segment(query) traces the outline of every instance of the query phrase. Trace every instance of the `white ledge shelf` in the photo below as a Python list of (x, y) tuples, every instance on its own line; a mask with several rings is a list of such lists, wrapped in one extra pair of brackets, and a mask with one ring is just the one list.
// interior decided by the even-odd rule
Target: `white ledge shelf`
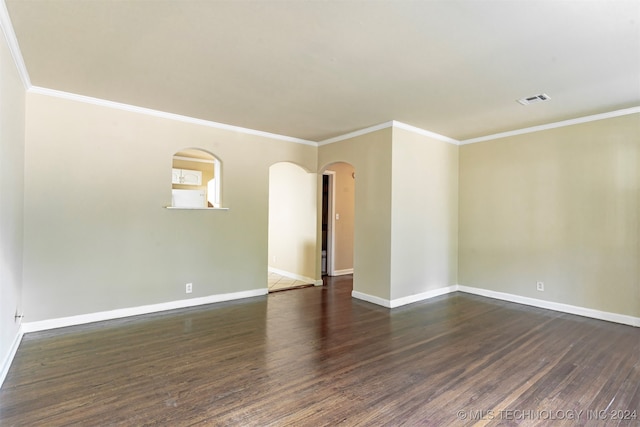
[(225, 211), (229, 210), (229, 208), (221, 207), (186, 207), (168, 206), (163, 207), (167, 209), (180, 210), (220, 210)]

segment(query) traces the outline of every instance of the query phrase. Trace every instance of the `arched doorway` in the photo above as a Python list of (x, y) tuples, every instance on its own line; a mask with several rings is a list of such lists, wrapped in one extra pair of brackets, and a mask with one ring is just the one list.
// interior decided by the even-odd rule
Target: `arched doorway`
[(269, 216), (268, 239), (268, 268), (269, 272), (268, 287), (270, 292), (298, 287), (314, 285), (316, 272), (317, 222), (317, 174), (309, 172), (296, 164), (288, 162), (278, 162), (269, 167)]

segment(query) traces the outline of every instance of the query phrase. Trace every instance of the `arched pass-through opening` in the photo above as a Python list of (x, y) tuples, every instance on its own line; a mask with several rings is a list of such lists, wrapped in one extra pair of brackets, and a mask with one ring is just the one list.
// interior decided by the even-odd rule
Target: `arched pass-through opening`
[(317, 174), (309, 172), (294, 163), (280, 162), (272, 165), (269, 169), (269, 210), (268, 245), (268, 265), (269, 275), (268, 284), (269, 292), (314, 285), (316, 272), (317, 232)]
[(321, 268), (323, 276), (338, 276), (354, 273), (354, 239), (355, 217), (355, 169), (351, 164), (343, 162), (337, 162), (328, 165), (322, 171), (321, 240), (322, 247), (321, 258)]
[(221, 208), (221, 167), (220, 160), (212, 154), (204, 150), (193, 148), (188, 148), (175, 153), (172, 158), (172, 200), (171, 207), (178, 208)]

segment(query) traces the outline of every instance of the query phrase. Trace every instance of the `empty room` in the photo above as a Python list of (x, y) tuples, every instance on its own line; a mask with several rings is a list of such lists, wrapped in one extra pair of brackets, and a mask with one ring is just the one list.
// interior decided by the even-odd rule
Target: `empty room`
[(636, 1), (461, 0), (390, 1), (0, 0), (0, 426), (196, 425), (293, 426), (639, 425), (640, 421), (640, 3)]

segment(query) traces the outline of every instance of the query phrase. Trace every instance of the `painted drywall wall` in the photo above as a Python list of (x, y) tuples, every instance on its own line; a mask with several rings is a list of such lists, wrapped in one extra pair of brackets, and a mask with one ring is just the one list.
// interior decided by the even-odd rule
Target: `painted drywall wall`
[(395, 127), (393, 131), (392, 162), (391, 233), (391, 300), (421, 294), (438, 288), (457, 285), (458, 255), (458, 146)]
[[(624, 116), (469, 145), (460, 147), (459, 284), (604, 311), (640, 317), (639, 235), (640, 173), (640, 114)], [(536, 281), (544, 282), (545, 292), (536, 291)]]
[[(120, 110), (37, 94), (28, 93), (26, 103), (25, 190), (24, 217), (24, 293), (25, 321), (35, 321), (255, 289), (267, 289), (268, 190), (269, 165), (281, 161), (291, 161), (314, 171), (317, 164), (317, 148), (310, 146)], [(222, 162), (222, 205), (230, 210), (182, 210), (164, 209), (172, 202), (169, 178), (173, 154), (185, 148), (201, 148), (213, 154)], [(186, 282), (193, 282), (193, 294), (185, 295)]]
[[(318, 151), (318, 163), (320, 171), (332, 163), (343, 162), (351, 164), (355, 169), (355, 212), (353, 264), (354, 271), (353, 286), (354, 291), (384, 299), (389, 299), (391, 247), (391, 128), (386, 128), (381, 130), (330, 144), (319, 146)], [(317, 189), (321, 194), (321, 181), (319, 180)], [(322, 207), (319, 199), (318, 208)]]
[(316, 263), (317, 209), (316, 205), (317, 193), (317, 174), (308, 172), (293, 163), (281, 162), (273, 165), (269, 168), (269, 226), (268, 261), (269, 267), (283, 272), (290, 273), (291, 277), (303, 277), (316, 280)]
[(340, 162), (329, 165), (325, 170), (336, 172), (333, 176), (334, 182), (334, 208), (336, 216), (333, 223), (335, 228), (334, 233), (335, 238), (334, 245), (333, 269), (338, 273), (353, 270), (354, 234), (355, 210), (355, 169), (351, 164)]
[(21, 312), (23, 254), (23, 200), (24, 178), (24, 134), (25, 112), (25, 89), (8, 48), (4, 37), (0, 35), (0, 263), (0, 376), (7, 365), (11, 350), (19, 331), (19, 324), (14, 317), (17, 312)]

